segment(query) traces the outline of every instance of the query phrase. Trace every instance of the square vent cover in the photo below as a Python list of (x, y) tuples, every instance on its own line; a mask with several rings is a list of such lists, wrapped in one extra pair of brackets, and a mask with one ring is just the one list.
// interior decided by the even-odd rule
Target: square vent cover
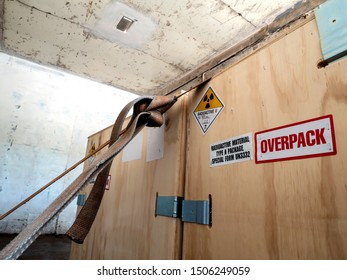
[(123, 16), (120, 20), (116, 26), (117, 29), (123, 32), (127, 32), (132, 25), (135, 21), (136, 20), (133, 20), (125, 16)]
[(151, 18), (124, 4), (124, 3), (112, 1), (102, 12), (101, 16), (98, 16), (99, 20), (85, 24), (85, 28), (93, 35), (98, 38), (107, 40), (113, 43), (117, 43), (130, 48), (139, 49), (149, 42), (157, 25)]

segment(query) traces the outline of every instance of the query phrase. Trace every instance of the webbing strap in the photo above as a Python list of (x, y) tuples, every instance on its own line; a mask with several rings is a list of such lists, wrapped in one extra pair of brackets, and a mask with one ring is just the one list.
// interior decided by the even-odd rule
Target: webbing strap
[[(94, 221), (103, 197), (105, 186), (112, 163), (110, 163), (97, 177), (94, 185), (89, 195), (85, 204), (79, 213), (73, 225), (66, 233), (70, 239), (77, 243), (82, 244), (90, 229)], [(136, 116), (145, 112), (150, 112), (146, 120), (146, 126), (158, 127), (163, 124), (163, 113), (172, 106), (176, 99), (160, 96), (153, 99), (145, 98), (134, 102), (134, 104), (129, 103), (121, 112), (112, 130), (110, 140), (110, 146), (120, 137), (120, 133), (125, 119), (128, 112), (131, 107), (134, 107), (134, 113), (128, 125), (128, 127), (135, 121)], [(122, 137), (132, 139), (137, 133), (138, 128), (136, 128), (135, 133), (132, 134), (127, 128), (122, 136)], [(141, 123), (137, 126), (140, 127)]]
[[(94, 220), (100, 205), (104, 191), (105, 183), (104, 177), (109, 174), (101, 171), (108, 169), (111, 164), (113, 159), (131, 140), (140, 131), (146, 126), (161, 126), (163, 122), (162, 114), (166, 112), (176, 101), (177, 97), (159, 96), (154, 97), (141, 97), (131, 102), (122, 110), (117, 119), (112, 130), (110, 142), (108, 150), (98, 157), (64, 190), (60, 196), (56, 199), (30, 224), (15, 237), (0, 253), (0, 259), (17, 259), (30, 245), (39, 235), (45, 225), (69, 204), (75, 197), (78, 193), (94, 176), (98, 176), (96, 182), (92, 190), (93, 194), (82, 209), (75, 222), (68, 232), (71, 238), (76, 241), (82, 242), (87, 234)], [(133, 115), (123, 134), (120, 133), (125, 119), (128, 113), (131, 108), (133, 108)]]

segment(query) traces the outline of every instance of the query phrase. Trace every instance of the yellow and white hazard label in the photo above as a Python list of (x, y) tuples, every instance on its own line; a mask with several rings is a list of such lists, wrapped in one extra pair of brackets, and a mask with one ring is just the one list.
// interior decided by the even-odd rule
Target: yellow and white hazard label
[(205, 134), (220, 113), (224, 107), (224, 105), (220, 99), (216, 94), (212, 87), (209, 87), (205, 94), (203, 96), (201, 100), (200, 100), (193, 113), (203, 133), (204, 134)]

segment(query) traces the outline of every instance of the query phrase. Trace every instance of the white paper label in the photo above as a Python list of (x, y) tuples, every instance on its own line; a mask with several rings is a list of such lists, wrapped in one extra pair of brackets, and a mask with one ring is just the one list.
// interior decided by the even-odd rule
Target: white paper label
[(126, 162), (136, 160), (141, 159), (142, 153), (143, 133), (141, 130), (130, 142), (129, 142), (123, 150), (122, 162)]
[(248, 133), (243, 135), (221, 141), (210, 145), (210, 166), (212, 167), (229, 164), (246, 161), (252, 160), (252, 133)]
[(151, 128), (148, 129), (148, 134), (147, 149), (146, 160), (147, 162), (160, 159), (163, 158), (164, 154), (164, 139), (165, 125), (164, 123), (161, 127), (157, 127)]

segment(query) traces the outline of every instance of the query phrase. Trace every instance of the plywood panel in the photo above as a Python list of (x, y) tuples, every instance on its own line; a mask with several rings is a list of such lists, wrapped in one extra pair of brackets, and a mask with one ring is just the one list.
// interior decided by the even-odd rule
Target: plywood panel
[[(165, 121), (165, 133), (164, 158), (146, 163), (147, 136), (149, 128), (145, 128), (143, 132), (142, 154), (141, 159), (122, 163), (122, 153), (115, 158), (111, 170), (111, 183), (110, 190), (106, 191), (101, 206), (91, 230), (83, 245), (73, 244), (71, 259), (177, 259), (181, 257), (181, 242), (182, 230), (180, 220), (163, 217), (155, 217), (155, 208), (156, 194), (163, 195), (183, 195), (183, 188), (184, 174), (183, 164), (185, 156), (185, 117), (184, 102), (181, 98), (166, 114)], [(109, 138), (110, 128), (88, 138), (88, 147), (94, 143), (98, 146)]]
[[(342, 60), (322, 69), (317, 69), (317, 64), (321, 57), (318, 33), (314, 19), (281, 39), (264, 48), (199, 88), (197, 94), (190, 94), (189, 101), (187, 123), (187, 163), (185, 199), (206, 199), (212, 194), (212, 227), (185, 223), (184, 227), (183, 258), (188, 259), (347, 259), (347, 175), (346, 171), (347, 138), (347, 60)], [(337, 144), (337, 155), (325, 157), (260, 164), (251, 161), (216, 167), (209, 167), (209, 150), (210, 144), (250, 132), (256, 132), (329, 114), (333, 114)], [(192, 113), (208, 86), (212, 86), (224, 103), (225, 108), (205, 135), (203, 135)]]
[[(85, 259), (90, 258), (93, 254), (93, 248), (94, 248), (92, 236), (93, 235), (97, 234), (97, 227), (95, 227), (95, 224), (100, 223), (96, 217), (94, 224), (85, 240), (83, 245), (72, 243), (71, 250), (70, 259)], [(86, 151), (86, 155), (90, 154), (110, 139), (112, 129), (112, 125), (88, 137), (88, 139)], [(86, 186), (79, 194), (88, 196), (93, 186), (92, 182)], [(84, 165), (85, 168), (94, 160), (96, 156), (100, 155), (100, 154), (107, 149), (105, 148), (87, 160)], [(77, 210), (77, 215), (82, 207), (78, 205)]]

